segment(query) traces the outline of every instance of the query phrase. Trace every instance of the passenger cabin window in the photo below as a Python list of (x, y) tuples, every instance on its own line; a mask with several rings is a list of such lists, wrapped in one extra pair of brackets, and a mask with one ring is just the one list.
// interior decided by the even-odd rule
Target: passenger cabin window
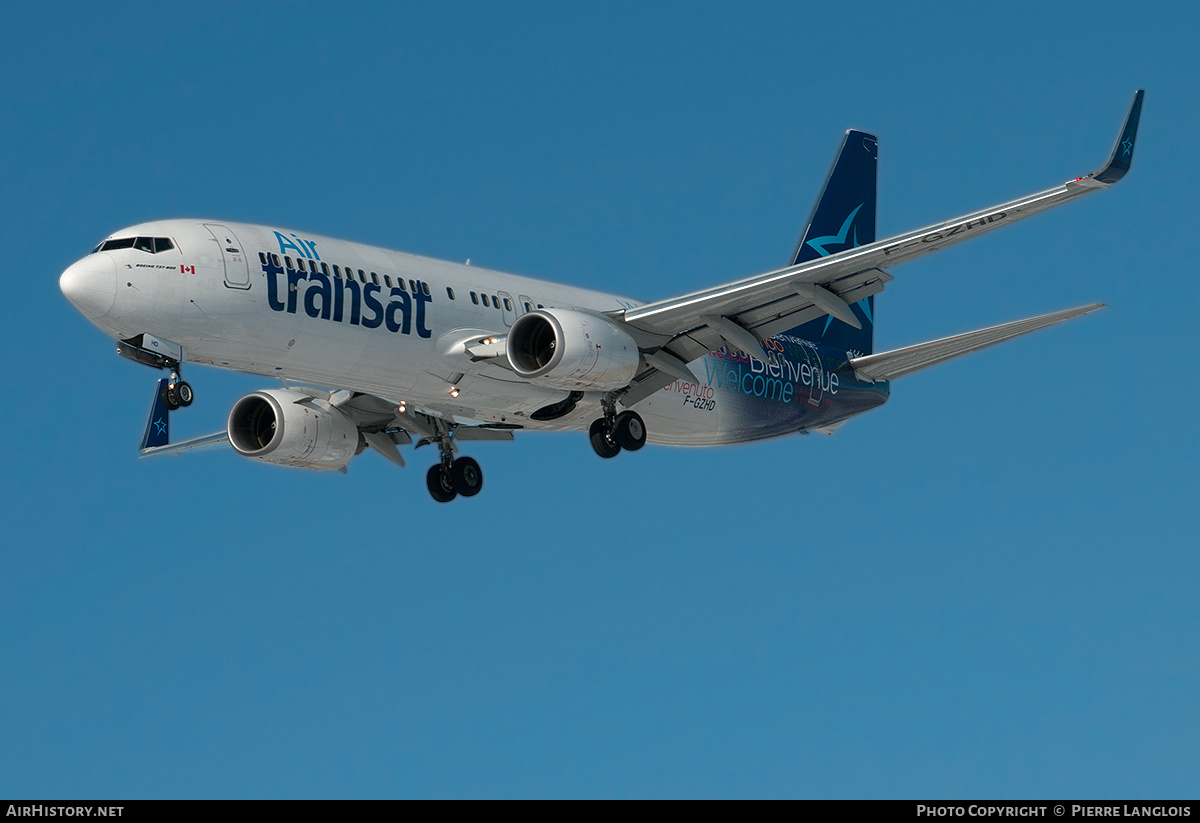
[(294, 269), (292, 260), (289, 256), (285, 256), (284, 259), (287, 269)]
[(485, 294), (481, 295), (482, 302), (485, 307), (490, 307), (489, 300), (488, 296)]
[(499, 309), (500, 307), (500, 302), (497, 296), (493, 295), (492, 298), (493, 307)]
[(301, 272), (305, 272), (306, 270), (305, 259), (297, 259), (297, 270)]
[(370, 276), (373, 283), (378, 286), (379, 284), (379, 277), (375, 272), (371, 272)]
[(471, 291), (470, 296), (473, 304), (478, 305), (479, 301), (477, 294), (473, 291)]
[(449, 299), (455, 300), (455, 293), (451, 287), (447, 287), (446, 289)]
[(392, 288), (392, 283), (390, 275), (384, 274), (384, 281), (387, 288)]
[(524, 310), (527, 312), (531, 311), (531, 306), (529, 302), (526, 302), (522, 305), (524, 305)]
[(421, 284), (423, 291), (425, 295), (430, 296), (431, 294), (431, 290), (429, 284), (426, 282), (422, 282)]
[(409, 283), (411, 290), (414, 294), (418, 294), (418, 288), (414, 280), (410, 279)]
[(509, 298), (504, 298), (504, 304), (506, 311), (512, 311), (512, 304)]
[(327, 263), (322, 262), (321, 265), (322, 273), (328, 276), (330, 272), (329, 267)]
[(358, 272), (358, 276), (361, 283), (366, 284), (366, 276), (364, 270), (359, 269)]
[(267, 256), (265, 252), (260, 251), (259, 254), (260, 264), (267, 265)]
[(341, 273), (340, 268), (336, 263), (333, 267), (334, 278), (341, 279)]
[(276, 254), (271, 254), (271, 259), (273, 264), (276, 268), (280, 268), (280, 257)]

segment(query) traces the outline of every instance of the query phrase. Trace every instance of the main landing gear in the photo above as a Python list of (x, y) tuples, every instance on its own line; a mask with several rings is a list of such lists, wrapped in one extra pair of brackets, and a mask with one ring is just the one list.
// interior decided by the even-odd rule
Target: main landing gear
[(172, 411), (182, 407), (190, 406), (195, 398), (191, 385), (181, 379), (181, 365), (177, 362), (173, 362), (169, 365), (171, 369), (169, 382), (163, 387), (162, 398), (167, 408)]
[(596, 419), (589, 428), (589, 439), (594, 450), (601, 458), (610, 458), (616, 456), (621, 450), (636, 451), (645, 444), (647, 434), (644, 422), (636, 412), (626, 411), (617, 414), (615, 400), (606, 397), (602, 402), (604, 417)]
[(483, 484), (483, 474), (479, 465), (473, 458), (465, 457), (453, 458), (455, 447), (449, 434), (444, 434), (435, 440), (441, 452), (441, 461), (430, 468), (427, 474), (427, 488), (435, 501), (444, 503), (452, 500), (459, 495), (470, 497), (479, 493)]

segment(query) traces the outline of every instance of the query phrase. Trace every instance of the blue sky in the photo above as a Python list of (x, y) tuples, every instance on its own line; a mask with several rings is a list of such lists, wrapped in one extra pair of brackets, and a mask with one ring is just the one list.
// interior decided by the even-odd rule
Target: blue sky
[[(1183, 4), (928, 5), (607, 4), (395, 4), (24, 6), (9, 17), (9, 44), (0, 56), (8, 341), (0, 601), (0, 797), (748, 796), (857, 797), (1195, 797), (1200, 770), (1194, 385), (1190, 372), (1198, 297), (1193, 258), (1198, 12)], [(1134, 171), (1114, 189), (900, 268), (876, 305), (879, 350), (1095, 301), (1107, 310), (896, 382), (888, 405), (824, 435), (702, 451), (654, 447), (601, 462), (582, 434), (536, 435), (471, 448), (488, 475), (480, 497), (439, 507), (423, 489), (427, 450), (402, 471), (367, 453), (344, 476), (265, 467), (227, 451), (142, 462), (135, 455), (156, 373), (124, 359), (58, 292), (58, 274), (112, 230), (147, 219), (190, 216), (281, 225), (654, 300), (775, 268), (791, 251), (845, 128), (880, 135), (879, 235), (887, 236), (1031, 192), (1100, 168), (1137, 87), (1148, 91)], [(194, 366), (195, 406), (177, 418), (176, 437), (211, 432), (261, 379)]]

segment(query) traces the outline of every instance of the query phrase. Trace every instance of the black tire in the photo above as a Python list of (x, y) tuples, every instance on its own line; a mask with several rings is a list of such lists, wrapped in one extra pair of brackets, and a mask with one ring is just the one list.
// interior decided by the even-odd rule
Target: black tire
[(483, 473), (477, 462), (469, 457), (460, 457), (452, 462), (451, 473), (451, 482), (455, 491), (465, 497), (470, 497), (479, 493), (483, 484)]
[(606, 431), (605, 420), (598, 419), (591, 424), (589, 431), (589, 439), (596, 454), (603, 458), (612, 458), (620, 452), (621, 446), (616, 440), (609, 437)]
[(615, 438), (622, 448), (629, 451), (636, 451), (645, 445), (647, 434), (645, 425), (640, 415), (632, 411), (625, 411), (616, 417), (615, 424)]
[(450, 479), (439, 463), (431, 467), (427, 475), (427, 488), (435, 501), (443, 503), (451, 501), (457, 496), (457, 492), (450, 484)]
[(174, 387), (170, 383), (162, 388), (161, 396), (164, 404), (169, 411), (173, 411), (179, 408), (179, 402)]
[(175, 390), (177, 403), (181, 407), (186, 407), (191, 405), (194, 399), (194, 394), (192, 389), (188, 383), (180, 381), (176, 386)]

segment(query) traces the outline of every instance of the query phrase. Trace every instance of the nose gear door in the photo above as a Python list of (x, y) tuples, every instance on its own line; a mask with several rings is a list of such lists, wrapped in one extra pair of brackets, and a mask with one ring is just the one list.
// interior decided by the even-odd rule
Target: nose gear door
[(251, 285), (250, 280), (247, 257), (238, 239), (231, 229), (221, 224), (205, 223), (205, 227), (213, 236), (217, 244), (224, 262), (225, 278), (225, 285), (230, 288), (243, 289), (249, 289)]

